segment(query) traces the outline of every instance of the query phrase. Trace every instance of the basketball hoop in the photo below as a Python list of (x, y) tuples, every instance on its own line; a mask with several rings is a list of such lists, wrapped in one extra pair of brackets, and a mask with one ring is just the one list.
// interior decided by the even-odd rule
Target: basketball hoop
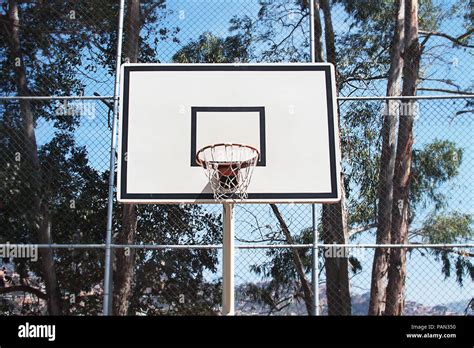
[(255, 148), (249, 145), (220, 143), (203, 147), (196, 153), (196, 161), (205, 171), (215, 198), (218, 201), (223, 201), (229, 199), (236, 201), (248, 198), (247, 190), (250, 182), (254, 167), (255, 167), (259, 157), (259, 151)]

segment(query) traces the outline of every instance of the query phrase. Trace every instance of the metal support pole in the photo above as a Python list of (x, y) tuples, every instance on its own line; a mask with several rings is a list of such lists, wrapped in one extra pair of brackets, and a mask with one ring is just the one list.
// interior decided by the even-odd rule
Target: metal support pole
[(224, 212), (223, 217), (224, 221), (223, 240), (223, 266), (222, 270), (223, 274), (223, 286), (222, 309), (223, 315), (234, 315), (234, 222), (233, 211), (234, 205), (231, 203), (224, 203), (223, 208)]
[[(318, 236), (316, 204), (312, 204), (312, 229), (313, 235), (312, 258), (312, 269), (311, 267), (313, 297), (312, 310), (312, 316), (319, 316), (319, 261), (318, 263), (319, 255), (318, 243), (319, 241)], [(315, 28), (314, 24), (315, 12), (315, 5), (314, 0), (310, 0), (309, 4), (310, 8), (310, 51), (311, 62), (315, 64), (315, 41), (314, 32)]]
[(109, 176), (108, 193), (108, 199), (107, 222), (105, 249), (105, 263), (104, 286), (103, 309), (103, 313), (105, 316), (111, 314), (112, 302), (112, 250), (111, 246), (112, 242), (112, 218), (114, 199), (114, 188), (116, 145), (117, 139), (116, 135), (117, 127), (117, 120), (119, 104), (118, 101), (119, 95), (120, 73), (122, 50), (122, 44), (125, 0), (120, 0), (120, 4), (118, 26), (117, 44), (116, 65), (114, 95), (113, 119), (112, 128), (110, 154)]
[(312, 203), (312, 231), (313, 237), (312, 260), (312, 288), (313, 292), (312, 315), (315, 316), (319, 316), (319, 255), (319, 250), (318, 246), (319, 240), (318, 233), (317, 218), (316, 205)]
[(315, 44), (314, 29), (315, 31), (314, 21), (315, 15), (314, 11), (315, 3), (314, 5), (314, 0), (310, 0), (309, 4), (310, 8), (310, 47), (311, 53), (310, 51), (311, 62), (315, 64)]

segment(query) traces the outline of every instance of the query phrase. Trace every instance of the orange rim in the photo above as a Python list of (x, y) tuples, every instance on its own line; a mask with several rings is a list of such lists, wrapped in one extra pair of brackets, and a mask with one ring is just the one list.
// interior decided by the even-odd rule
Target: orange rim
[[(204, 151), (210, 148), (222, 146), (228, 146), (228, 145), (248, 148), (253, 150), (257, 153), (256, 154), (257, 159), (260, 155), (258, 149), (252, 146), (243, 144), (238, 144), (217, 143), (219, 144), (214, 144), (206, 146), (200, 149), (196, 154), (196, 163), (200, 166), (204, 168), (206, 168), (205, 162), (201, 159), (199, 157), (200, 154)], [(242, 162), (241, 168), (245, 168), (250, 165), (253, 159), (253, 158)], [(232, 165), (232, 162), (223, 162), (219, 163), (218, 161), (214, 161), (214, 162), (219, 164), (220, 165)]]

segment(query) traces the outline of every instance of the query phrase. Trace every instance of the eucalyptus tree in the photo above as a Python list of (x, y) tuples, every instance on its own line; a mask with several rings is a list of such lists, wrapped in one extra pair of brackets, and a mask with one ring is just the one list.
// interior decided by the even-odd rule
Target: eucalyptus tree
[[(79, 79), (73, 77), (80, 62), (80, 52), (84, 45), (78, 23), (69, 17), (70, 5), (66, 2), (38, 2), (28, 3), (12, 0), (2, 4), (1, 23), (1, 67), (2, 73), (1, 89), (4, 94), (15, 94), (22, 97), (33, 95), (66, 95), (77, 94), (83, 87)], [(58, 129), (53, 142), (74, 129), (79, 124), (78, 117), (57, 117), (51, 104), (35, 104), (26, 99), (21, 99), (17, 102), (8, 102), (4, 104), (4, 131), (14, 137), (5, 139), (11, 150), (22, 159), (13, 169), (17, 178), (15, 182), (11, 182), (10, 193), (18, 189), (22, 193), (16, 192), (18, 201), (12, 201), (13, 196), (5, 196), (7, 209), (15, 207), (24, 213), (17, 217), (19, 222), (9, 225), (14, 229), (20, 229), (24, 238), (44, 244), (51, 244), (51, 219), (49, 207), (52, 197), (52, 190), (47, 184), (47, 164), (42, 162), (35, 129), (37, 122), (41, 119), (53, 122)], [(45, 282), (49, 314), (61, 314), (61, 301), (57, 278), (53, 253), (51, 249), (41, 249), (41, 275)], [(13, 167), (7, 165), (5, 171), (10, 172)], [(51, 17), (51, 13), (59, 14)]]

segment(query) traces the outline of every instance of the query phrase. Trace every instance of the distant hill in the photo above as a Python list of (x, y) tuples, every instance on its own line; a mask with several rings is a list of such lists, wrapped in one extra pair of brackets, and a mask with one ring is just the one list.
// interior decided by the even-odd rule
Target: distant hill
[[(280, 311), (270, 312), (268, 307), (253, 300), (249, 296), (245, 295), (250, 284), (243, 284), (236, 287), (236, 313), (243, 315), (308, 315), (304, 303), (300, 300), (289, 300), (284, 302), (279, 305)], [(405, 306), (405, 315), (465, 315), (465, 310), (471, 299), (466, 299), (460, 301), (441, 304), (433, 306), (429, 306), (413, 301), (407, 300)], [(361, 294), (356, 294), (352, 296), (352, 315), (367, 315), (369, 303), (370, 295), (368, 292)], [(320, 301), (321, 315), (327, 315), (327, 305), (325, 287), (320, 287)], [(265, 287), (266, 283), (253, 284), (261, 287)], [(473, 309), (466, 314), (473, 315)], [(280, 294), (280, 298), (286, 295)]]

